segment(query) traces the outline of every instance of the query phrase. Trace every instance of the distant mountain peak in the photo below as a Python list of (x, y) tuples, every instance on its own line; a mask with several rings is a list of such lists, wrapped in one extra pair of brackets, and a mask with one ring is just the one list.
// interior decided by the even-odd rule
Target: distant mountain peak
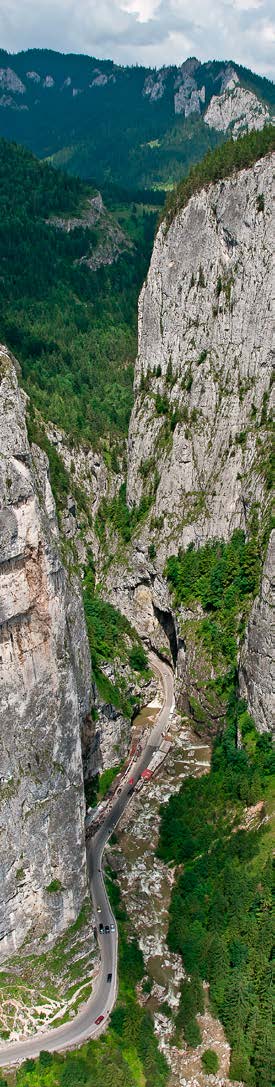
[(273, 118), (275, 103), (275, 89), (272, 83), (230, 60), (202, 62), (194, 56), (188, 57), (178, 65), (169, 65), (158, 68), (138, 66), (120, 66), (111, 61), (85, 55), (63, 54), (48, 50), (33, 50), (11, 55), (2, 50), (0, 54), (0, 135), (26, 145), (40, 157), (50, 158), (53, 163), (83, 177), (93, 178), (99, 187), (112, 183), (128, 189), (168, 189), (205, 153), (228, 136), (235, 138), (242, 132), (261, 128)]

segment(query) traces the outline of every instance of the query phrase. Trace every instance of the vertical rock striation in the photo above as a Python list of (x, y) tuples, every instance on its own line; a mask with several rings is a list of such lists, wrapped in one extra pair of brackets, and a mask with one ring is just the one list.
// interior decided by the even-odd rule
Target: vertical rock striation
[[(267, 439), (265, 425), (269, 410), (272, 369), (272, 185), (274, 156), (269, 155), (251, 167), (196, 193), (176, 216), (168, 230), (162, 223), (156, 239), (146, 284), (141, 293), (139, 305), (139, 348), (135, 374), (135, 403), (130, 423), (127, 495), (130, 506), (139, 504), (144, 495), (151, 495), (150, 517), (160, 569), (168, 555), (194, 541), (199, 546), (212, 537), (228, 538), (237, 527), (247, 529), (252, 507), (256, 502), (263, 510), (266, 490), (264, 463)], [(145, 542), (149, 532), (145, 529), (139, 535)]]
[(274, 716), (275, 672), (274, 631), (274, 604), (275, 554), (275, 531), (271, 533), (264, 567), (260, 592), (253, 605), (248, 624), (244, 647), (242, 653), (239, 678), (241, 696), (247, 699), (249, 709), (256, 722), (258, 730), (262, 732), (274, 730), (275, 721)]
[(2, 960), (19, 947), (25, 939), (47, 933), (54, 937), (76, 918), (86, 891), (84, 827), (84, 800), (80, 732), (81, 720), (89, 709), (90, 661), (81, 595), (77, 579), (70, 580), (60, 558), (60, 545), (54, 502), (48, 477), (48, 459), (36, 445), (29, 446), (25, 418), (25, 398), (19, 388), (13, 360), (2, 347), (0, 353), (0, 637), (1, 715), (0, 842), (0, 955)]
[[(163, 577), (166, 558), (191, 544), (200, 547), (214, 539), (229, 540), (235, 529), (243, 529), (248, 536), (267, 523), (270, 498), (270, 473), (272, 389), (272, 308), (273, 286), (272, 194), (274, 155), (269, 154), (262, 160), (196, 192), (169, 225), (162, 223), (157, 234), (148, 275), (139, 300), (139, 339), (135, 373), (135, 401), (129, 429), (127, 496), (128, 505), (141, 511), (140, 522), (134, 534), (123, 579), (120, 563), (113, 563), (107, 577), (107, 587), (112, 600), (137, 624), (137, 601), (147, 600), (141, 615), (150, 641), (156, 638), (155, 621), (164, 605), (159, 602), (166, 592)], [(253, 605), (242, 658), (240, 685), (259, 730), (271, 728), (271, 592), (269, 547), (259, 599)], [(184, 692), (189, 678), (195, 694), (201, 689), (206, 669), (205, 660), (195, 661), (187, 645), (181, 645), (178, 660), (178, 673)], [(222, 707), (214, 706), (213, 714), (218, 720)], [(168, 598), (165, 603), (166, 614), (172, 609)]]

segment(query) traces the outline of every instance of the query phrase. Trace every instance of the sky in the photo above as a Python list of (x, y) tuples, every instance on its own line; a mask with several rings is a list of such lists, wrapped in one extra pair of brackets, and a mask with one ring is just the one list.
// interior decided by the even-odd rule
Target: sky
[(64, 52), (85, 53), (101, 59), (110, 58), (121, 64), (141, 64), (158, 67), (171, 64), (179, 64), (188, 56), (196, 55), (200, 60), (219, 59), (232, 59), (269, 78), (275, 78), (275, 0), (185, 0), (0, 0), (0, 46), (12, 52), (33, 47), (48, 47)]

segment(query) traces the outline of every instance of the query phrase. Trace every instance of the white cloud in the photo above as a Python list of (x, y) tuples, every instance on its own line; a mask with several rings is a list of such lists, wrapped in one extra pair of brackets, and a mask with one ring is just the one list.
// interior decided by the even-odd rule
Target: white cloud
[(121, 3), (121, 8), (129, 13), (137, 14), (138, 20), (141, 22), (146, 22), (154, 16), (159, 6), (159, 0), (124, 0), (126, 1)]
[(2, 47), (12, 51), (34, 47), (46, 47), (68, 52), (86, 53), (100, 58), (109, 57), (122, 64), (137, 63), (155, 66), (182, 62), (189, 54), (196, 55), (200, 60), (217, 59), (232, 59), (272, 78), (275, 74), (274, 47), (275, 25), (274, 0), (191, 0), (154, 0), (99, 0), (63, 0), (0, 0), (0, 38)]

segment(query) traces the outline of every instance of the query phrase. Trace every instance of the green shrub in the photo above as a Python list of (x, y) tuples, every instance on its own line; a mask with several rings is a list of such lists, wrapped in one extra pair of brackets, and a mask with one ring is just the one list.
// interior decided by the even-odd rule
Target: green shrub
[(236, 435), (235, 440), (236, 444), (243, 446), (246, 444), (247, 435), (245, 431), (243, 431)]
[(167, 396), (163, 394), (163, 396), (159, 393), (156, 394), (155, 403), (156, 411), (157, 415), (164, 415), (168, 414), (169, 410), (169, 402)]
[(39, 1063), (41, 1067), (45, 1069), (51, 1067), (53, 1063), (54, 1058), (52, 1053), (46, 1050), (41, 1050), (40, 1054), (39, 1055)]
[(129, 654), (129, 662), (133, 669), (140, 672), (145, 671), (148, 667), (148, 662), (147, 657), (142, 645), (135, 645), (131, 650)]
[(144, 994), (150, 994), (152, 990), (153, 984), (152, 979), (148, 977), (147, 977), (143, 980), (142, 985), (142, 990)]
[(62, 884), (59, 879), (53, 879), (48, 886), (45, 887), (46, 891), (50, 894), (56, 893), (60, 893), (63, 889)]
[(258, 194), (256, 198), (256, 203), (257, 213), (263, 212), (264, 210), (265, 203), (264, 202), (264, 195), (262, 194)]
[(139, 469), (139, 473), (144, 480), (146, 480), (152, 469), (153, 466), (154, 468), (153, 458), (150, 457), (145, 460), (140, 464)]
[(195, 1019), (190, 1019), (186, 1024), (184, 1030), (184, 1034), (185, 1040), (188, 1045), (192, 1047), (196, 1047), (201, 1044), (202, 1040), (201, 1032), (199, 1025)]
[(148, 549), (148, 554), (151, 561), (153, 561), (156, 557), (156, 547), (154, 543), (150, 543)]
[(203, 1012), (204, 1008), (204, 997), (202, 985), (199, 977), (194, 976), (191, 980), (184, 980), (181, 985), (179, 1008), (175, 1020), (176, 1033), (183, 1032), (185, 1040), (187, 1044), (194, 1047), (200, 1044), (201, 1040), (201, 1035), (199, 1026), (196, 1019), (196, 1015)]
[(218, 1070), (219, 1066), (219, 1060), (217, 1055), (214, 1050), (209, 1048), (210, 1049), (205, 1050), (201, 1057), (203, 1069), (207, 1074), (216, 1074)]
[(97, 800), (103, 799), (118, 774), (122, 768), (123, 764), (121, 761), (120, 763), (112, 767), (105, 769), (98, 777), (98, 785)]

